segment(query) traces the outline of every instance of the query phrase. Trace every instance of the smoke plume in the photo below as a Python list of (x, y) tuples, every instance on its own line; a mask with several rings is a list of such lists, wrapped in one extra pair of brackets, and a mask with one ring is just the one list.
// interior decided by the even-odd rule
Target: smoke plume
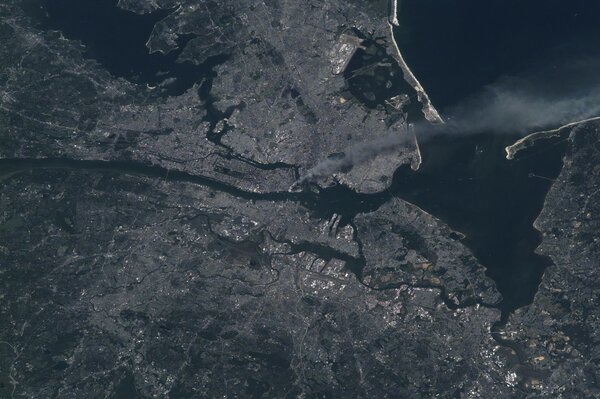
[[(419, 141), (423, 142), (433, 137), (444, 134), (461, 135), (471, 135), (481, 133), (501, 133), (525, 135), (532, 132), (548, 128), (552, 128), (600, 115), (600, 93), (598, 81), (591, 85), (570, 85), (570, 80), (567, 84), (550, 86), (547, 80), (535, 81), (540, 76), (505, 78), (485, 88), (483, 92), (460, 103), (447, 111), (447, 122), (443, 125), (433, 125), (423, 122), (416, 123), (412, 127)], [(307, 172), (295, 185), (333, 174), (340, 171), (369, 161), (379, 155), (395, 151), (408, 142), (412, 135), (408, 131), (404, 130), (376, 139), (356, 144), (344, 149), (340, 156), (323, 160)], [(590, 65), (598, 66), (598, 61), (586, 64), (586, 73), (590, 73)], [(564, 77), (562, 84), (569, 77)]]
[(398, 149), (410, 141), (412, 135), (409, 134), (408, 129), (406, 129), (392, 134), (377, 138), (369, 141), (358, 143), (344, 149), (343, 153), (337, 154), (337, 156), (327, 158), (308, 171), (303, 177), (296, 182), (296, 186), (308, 181), (327, 176), (340, 171), (369, 161), (379, 155), (390, 153)]
[(521, 134), (552, 127), (560, 126), (574, 121), (586, 119), (600, 114), (600, 91), (595, 87), (591, 89), (583, 89), (573, 93), (567, 93), (557, 96), (528, 88), (524, 81), (512, 79), (486, 88), (483, 93), (449, 109), (450, 122), (458, 133), (471, 134), (483, 132)]

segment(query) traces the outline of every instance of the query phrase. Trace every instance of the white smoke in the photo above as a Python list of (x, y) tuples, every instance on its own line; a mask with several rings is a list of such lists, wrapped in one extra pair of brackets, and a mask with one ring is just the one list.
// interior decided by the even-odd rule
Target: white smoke
[[(468, 135), (487, 132), (525, 135), (534, 131), (559, 126), (600, 115), (600, 90), (597, 86), (584, 88), (564, 93), (546, 93), (538, 87), (529, 86), (527, 79), (505, 78), (493, 85), (486, 87), (483, 92), (449, 109), (447, 123), (443, 125), (432, 125), (423, 121), (412, 126), (419, 143), (441, 134)], [(330, 157), (320, 162), (306, 173), (294, 186), (313, 180), (331, 175), (342, 170), (367, 162), (381, 154), (392, 152), (406, 144), (412, 136), (405, 130), (382, 137), (356, 144), (347, 148), (337, 157)]]
[(296, 182), (296, 186), (308, 181), (327, 176), (340, 171), (369, 161), (379, 155), (389, 153), (397, 150), (413, 139), (412, 133), (409, 135), (408, 128), (391, 134), (353, 145), (344, 149), (342, 153), (327, 158), (319, 163), (311, 169), (300, 179)]

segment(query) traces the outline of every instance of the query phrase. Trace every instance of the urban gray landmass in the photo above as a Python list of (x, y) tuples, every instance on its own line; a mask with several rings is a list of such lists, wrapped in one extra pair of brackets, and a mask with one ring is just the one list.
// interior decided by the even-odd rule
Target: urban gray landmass
[[(289, 188), (322, 160), (356, 144), (406, 132), (407, 108), (417, 108), (424, 122), (429, 104), (407, 83), (405, 97), (389, 98), (381, 107), (368, 108), (350, 92), (344, 72), (352, 56), (366, 42), (387, 61), (395, 59), (387, 1), (275, 1), (119, 0), (119, 7), (143, 15), (162, 10), (173, 10), (156, 24), (148, 40), (149, 51), (168, 54), (178, 49), (178, 37), (190, 36), (178, 58), (200, 66), (212, 62), (209, 73), (180, 92), (173, 91), (174, 79), (153, 85), (111, 75), (102, 64), (86, 57), (83, 45), (54, 30), (40, 29), (24, 10), (24, 1), (6, 0), (0, 10), (0, 398), (430, 398), (592, 398), (600, 396), (599, 274), (600, 124), (593, 120), (567, 128), (568, 146), (563, 168), (550, 190), (535, 225), (544, 238), (537, 252), (553, 259), (533, 302), (501, 320), (501, 295), (459, 233), (415, 205), (394, 197), (349, 219), (319, 213), (320, 192), (341, 183), (358, 196), (385, 192), (400, 165), (420, 166), (418, 136), (399, 150), (318, 179), (300, 191)], [(383, 66), (397, 75), (401, 66)]]

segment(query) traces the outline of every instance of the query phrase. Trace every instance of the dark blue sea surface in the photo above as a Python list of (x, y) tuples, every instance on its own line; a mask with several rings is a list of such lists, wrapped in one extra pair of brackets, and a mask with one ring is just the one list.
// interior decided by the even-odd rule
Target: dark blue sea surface
[[(571, 91), (600, 83), (600, 75), (593, 72), (600, 56), (600, 2), (581, 0), (400, 0), (399, 15), (400, 26), (396, 31), (396, 36), (405, 58), (437, 107), (443, 109), (481, 91), (483, 87), (507, 76), (525, 76), (531, 84), (549, 91), (563, 90)], [(588, 71), (582, 76), (581, 69)]]
[[(400, 27), (394, 31), (404, 57), (438, 109), (444, 117), (452, 117), (452, 111), (467, 103), (477, 112), (477, 100), (485, 101), (486, 90), (508, 80), (518, 81), (532, 99), (552, 102), (598, 92), (600, 85), (600, 76), (597, 72), (600, 58), (600, 3), (582, 0), (403, 0), (399, 12)], [(393, 194), (412, 202), (442, 219), (466, 235), (465, 242), (485, 266), (504, 297), (502, 308), (505, 313), (531, 302), (546, 267), (552, 264), (550, 259), (533, 253), (541, 241), (540, 233), (532, 226), (543, 206), (545, 196), (560, 171), (566, 144), (565, 137), (546, 141), (523, 153), (512, 161), (505, 160), (504, 147), (521, 137), (526, 132), (510, 130), (499, 123), (493, 130), (441, 136), (433, 140), (422, 140), (421, 147), (424, 163), (416, 174), (405, 167), (396, 172), (392, 189)]]

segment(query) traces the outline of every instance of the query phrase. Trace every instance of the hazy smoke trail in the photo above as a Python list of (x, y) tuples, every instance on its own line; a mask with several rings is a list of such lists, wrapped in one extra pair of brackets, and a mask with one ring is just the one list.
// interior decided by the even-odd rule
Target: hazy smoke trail
[(295, 185), (299, 185), (305, 182), (321, 177), (328, 176), (343, 169), (364, 163), (374, 158), (379, 155), (391, 152), (401, 147), (412, 139), (412, 135), (405, 131), (401, 131), (392, 134), (371, 140), (367, 142), (358, 143), (347, 148), (337, 157), (331, 157), (324, 160), (308, 171)]
[[(529, 132), (562, 125), (574, 121), (600, 115), (600, 90), (593, 90), (598, 86), (561, 95), (544, 93), (538, 88), (527, 87), (527, 80), (513, 78), (504, 80), (485, 89), (483, 93), (468, 100), (450, 109), (448, 121), (445, 125), (433, 125), (426, 123), (420, 123), (412, 127), (420, 142), (442, 134), (467, 135), (485, 132), (517, 134), (525, 135)], [(345, 149), (339, 158), (329, 158), (322, 161), (306, 173), (295, 185), (330, 175), (344, 169), (367, 162), (381, 154), (392, 152), (408, 142), (413, 135), (405, 131), (354, 145)]]
[(488, 87), (484, 93), (450, 110), (452, 123), (459, 133), (468, 134), (479, 132), (510, 133), (524, 134), (528, 131), (542, 129), (565, 124), (572, 121), (589, 118), (600, 114), (600, 91), (581, 92), (575, 95), (550, 98), (544, 95), (538, 95), (521, 88), (506, 84)]

